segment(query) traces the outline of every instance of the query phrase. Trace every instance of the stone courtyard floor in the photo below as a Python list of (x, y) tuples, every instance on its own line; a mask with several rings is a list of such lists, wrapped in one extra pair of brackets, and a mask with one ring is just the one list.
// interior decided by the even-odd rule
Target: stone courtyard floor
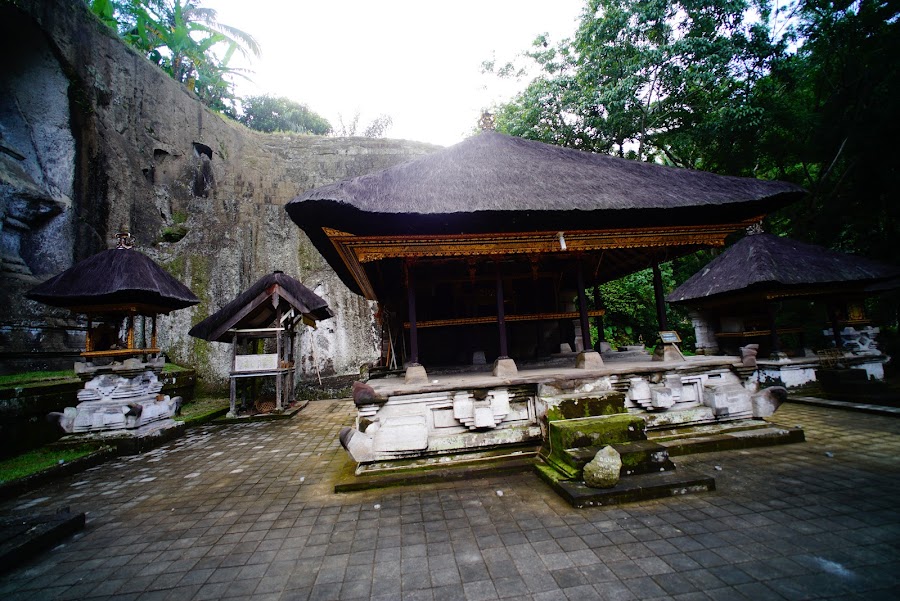
[(340, 427), (351, 422), (352, 401), (314, 401), (292, 420), (197, 428), (166, 446), (143, 455), (120, 458), (0, 505), (0, 514), (21, 511), (44, 512), (67, 506), (87, 513), (87, 528), (61, 545), (0, 578), (0, 599), (251, 599), (255, 600), (358, 599), (484, 600), (501, 598), (547, 600), (634, 599), (867, 599), (896, 599), (900, 594), (900, 418), (791, 404), (781, 407), (774, 421), (805, 427), (807, 443), (677, 458), (675, 463), (716, 477), (716, 492), (606, 508), (572, 509), (531, 473), (471, 481), (335, 495), (332, 485), (346, 458), (336, 439)]

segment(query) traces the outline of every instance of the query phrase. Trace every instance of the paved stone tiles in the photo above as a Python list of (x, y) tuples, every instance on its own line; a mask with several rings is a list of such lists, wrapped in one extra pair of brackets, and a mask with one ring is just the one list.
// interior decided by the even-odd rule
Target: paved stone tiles
[(572, 509), (532, 474), (397, 489), (335, 495), (330, 487), (346, 458), (337, 441), (338, 428), (352, 420), (350, 401), (314, 401), (293, 420), (200, 428), (164, 447), (144, 455), (117, 459), (4, 504), (0, 510), (49, 510), (65, 506), (87, 512), (88, 528), (64, 544), (0, 578), (0, 599), (25, 599), (190, 599), (317, 600), (321, 599), (450, 600), (531, 599), (535, 600), (648, 599), (710, 600), (825, 599), (895, 599), (900, 588), (900, 515), (896, 509), (900, 491), (900, 419), (818, 407), (786, 405), (775, 415), (780, 423), (805, 427), (808, 443), (678, 458), (676, 462), (716, 477), (717, 492), (608, 508)]

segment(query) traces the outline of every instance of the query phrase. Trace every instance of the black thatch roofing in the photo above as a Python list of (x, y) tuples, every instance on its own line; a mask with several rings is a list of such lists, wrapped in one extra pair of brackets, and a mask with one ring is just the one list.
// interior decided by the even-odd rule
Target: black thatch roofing
[(595, 154), (486, 131), (451, 147), (383, 170), (304, 192), (285, 207), (291, 217), (351, 289), (360, 292), (322, 228), (327, 227), (357, 235), (449, 234), (579, 230), (729, 223), (755, 218), (801, 197), (805, 190), (790, 183), (724, 176)]
[(323, 320), (332, 317), (332, 313), (324, 300), (297, 280), (278, 270), (261, 278), (233, 300), (219, 310), (197, 324), (188, 332), (192, 336), (210, 341), (231, 342), (233, 338), (226, 332), (233, 328), (243, 329), (268, 327), (276, 320), (276, 308), (270, 300), (277, 291), (280, 305), (283, 313), (290, 308), (313, 320)]
[(840, 288), (855, 286), (862, 288), (871, 284), (900, 274), (900, 270), (896, 267), (766, 233), (747, 236), (729, 248), (667, 296), (667, 301), (675, 303), (705, 300), (753, 290), (781, 291), (792, 288), (803, 289), (811, 286), (830, 285)]
[[(519, 214), (511, 226), (526, 231), (531, 227), (545, 228), (548, 212), (580, 212), (579, 219), (601, 212), (622, 211), (730, 206), (779, 199), (779, 205), (804, 193), (802, 188), (789, 183), (732, 177), (629, 160), (571, 149), (486, 131), (447, 149), (370, 174), (342, 181), (306, 192), (290, 202), (286, 209), (297, 224), (304, 228), (304, 219), (321, 213), (338, 222), (343, 214), (355, 211), (369, 215), (355, 223), (374, 233), (391, 229), (387, 222), (370, 219), (373, 214), (385, 219), (393, 215), (444, 216), (477, 213), (481, 218), (498, 213), (504, 222), (510, 222), (510, 211)], [(457, 234), (460, 222), (450, 225)], [(756, 205), (752, 214), (761, 212)], [(339, 222), (328, 227), (342, 227)]]
[(88, 258), (37, 286), (25, 295), (29, 298), (56, 307), (86, 309), (113, 305), (130, 304), (146, 308), (151, 312), (165, 312), (185, 308), (199, 303), (199, 299), (184, 285), (166, 272), (147, 256), (136, 250), (122, 248), (103, 251)]

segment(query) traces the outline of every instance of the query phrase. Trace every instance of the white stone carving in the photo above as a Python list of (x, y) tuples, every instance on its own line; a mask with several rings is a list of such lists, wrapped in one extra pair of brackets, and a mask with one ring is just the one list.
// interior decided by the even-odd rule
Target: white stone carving
[(126, 377), (109, 373), (98, 375), (86, 383), (84, 388), (77, 393), (78, 405), (73, 408), (66, 408), (58, 422), (65, 432), (72, 433), (99, 432), (119, 430), (134, 430), (151, 423), (173, 418), (181, 403), (180, 397), (171, 398), (160, 394), (163, 384), (154, 372), (149, 370), (132, 377)]
[(453, 405), (454, 417), (461, 423), (470, 430), (487, 429), (495, 428), (505, 420), (510, 411), (510, 396), (508, 390), (504, 388), (489, 390), (484, 399), (476, 399), (474, 395), (466, 391), (457, 392), (453, 398)]
[[(859, 329), (850, 326), (846, 326), (840, 332), (843, 348), (858, 354), (880, 354), (877, 343), (875, 339), (880, 332), (880, 328), (869, 326)], [(822, 333), (830, 338), (833, 338), (833, 329), (829, 328)]]

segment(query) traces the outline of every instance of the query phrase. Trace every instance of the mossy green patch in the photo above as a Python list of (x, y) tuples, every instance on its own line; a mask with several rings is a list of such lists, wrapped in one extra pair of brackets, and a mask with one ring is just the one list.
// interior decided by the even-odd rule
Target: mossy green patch
[(15, 388), (27, 385), (53, 383), (76, 378), (75, 374), (73, 370), (63, 370), (61, 371), (39, 371), (19, 373), (0, 376), (0, 388)]
[(624, 392), (611, 391), (597, 396), (568, 399), (563, 399), (557, 404), (548, 408), (547, 414), (548, 421), (552, 421), (618, 414), (627, 412), (624, 406), (625, 400)]
[(553, 449), (565, 449), (579, 447), (598, 446), (646, 439), (645, 423), (642, 417), (629, 414), (618, 414), (613, 415), (554, 421), (549, 423), (549, 441)]
[(161, 241), (169, 243), (175, 243), (187, 236), (188, 230), (185, 226), (176, 224), (172, 226), (164, 228), (160, 237)]
[(88, 455), (98, 450), (96, 445), (82, 445), (77, 447), (65, 448), (40, 448), (0, 461), (0, 482), (6, 482), (27, 477), (53, 467)]
[(583, 462), (567, 451), (580, 447), (602, 447), (607, 445), (646, 440), (645, 421), (639, 416), (628, 414), (613, 415), (564, 420), (550, 421), (548, 429), (548, 439), (541, 451), (542, 457), (568, 479), (579, 479)]
[(185, 404), (182, 408), (180, 416), (175, 419), (185, 422), (188, 426), (200, 424), (225, 414), (229, 408), (229, 399), (221, 397), (215, 397), (211, 398), (201, 398)]

